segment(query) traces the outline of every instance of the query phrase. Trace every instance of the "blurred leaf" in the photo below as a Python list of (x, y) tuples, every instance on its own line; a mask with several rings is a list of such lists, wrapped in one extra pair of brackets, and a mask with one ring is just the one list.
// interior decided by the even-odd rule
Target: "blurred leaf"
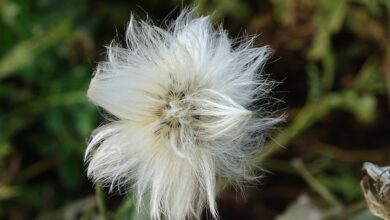
[(202, 0), (195, 0), (196, 4), (196, 5), (200, 6), (198, 7), (198, 11), (202, 14), (211, 14), (213, 19), (218, 21), (219, 20), (228, 15), (232, 16), (237, 22), (243, 21), (249, 17), (251, 13), (251, 8), (249, 7), (245, 1), (237, 0), (212, 0), (210, 4), (208, 1)]
[(319, 2), (322, 7), (319, 7), (319, 14), (316, 18), (317, 33), (308, 52), (308, 57), (313, 60), (318, 60), (325, 57), (331, 49), (331, 38), (333, 34), (338, 32), (343, 24), (346, 13), (348, 8), (348, 4), (347, 0), (333, 1), (323, 0)]
[(364, 5), (367, 10), (368, 8), (368, 10), (372, 15), (376, 16), (380, 16), (381, 8), (381, 1), (364, 0), (355, 0), (358, 2)]
[(14, 25), (15, 16), (20, 12), (20, 8), (19, 5), (13, 2), (7, 1), (4, 1), (0, 2), (0, 15), (3, 22), (9, 25)]
[(62, 20), (64, 21), (59, 22), (52, 27), (46, 31), (28, 40), (21, 42), (16, 45), (7, 53), (0, 59), (0, 80), (5, 77), (26, 66), (32, 63), (37, 55), (42, 51), (50, 46), (55, 45), (61, 42), (69, 39), (72, 33), (72, 30), (70, 22), (66, 20)]
[(311, 102), (317, 100), (326, 93), (330, 92), (332, 88), (335, 75), (335, 61), (333, 56), (331, 52), (328, 52), (322, 61), (322, 74), (319, 69), (313, 62), (309, 63), (307, 68), (308, 80), (308, 85), (309, 89), (308, 94), (308, 102)]
[(0, 186), (0, 200), (3, 200), (12, 198), (16, 196), (20, 195), (20, 190), (18, 188), (14, 187)]
[(320, 74), (318, 67), (313, 63), (309, 63), (306, 69), (307, 74), (308, 78), (308, 99), (307, 97), (308, 102), (314, 102), (319, 99), (322, 95), (322, 91), (321, 86), (322, 88)]
[(368, 39), (379, 42), (380, 43), (384, 45), (386, 44), (386, 39), (388, 39), (388, 36), (386, 36), (386, 27), (385, 27), (381, 24), (380, 20), (377, 20), (370, 16), (366, 10), (357, 8), (359, 9), (350, 10), (350, 13), (348, 13), (347, 20), (347, 24), (350, 30), (354, 32), (357, 36), (362, 38), (364, 39)]
[(84, 170), (85, 169), (83, 165), (83, 155), (79, 152), (84, 148), (80, 148), (80, 151), (74, 151), (67, 149), (71, 146), (63, 146), (59, 149), (61, 153), (60, 155), (59, 153), (60, 160), (60, 164), (58, 172), (59, 172), (59, 176), (64, 186), (70, 189), (74, 189), (78, 187), (86, 180), (86, 176), (82, 175), (79, 175), (85, 173)]
[(289, 1), (283, 0), (271, 0), (270, 2), (272, 3), (274, 7), (275, 13), (279, 21), (280, 22), (285, 25), (289, 24), (290, 23), (294, 20), (294, 13), (297, 6), (299, 4), (298, 1), (292, 0), (287, 0)]
[(387, 92), (387, 88), (386, 81), (383, 74), (381, 73), (379, 69), (380, 69), (379, 64), (377, 60), (371, 58), (366, 61), (363, 66), (360, 70), (356, 77), (352, 86), (354, 88), (360, 91), (367, 92), (367, 93), (384, 94)]
[(96, 209), (84, 209), (80, 218), (80, 220), (92, 220), (96, 219), (97, 214), (95, 210)]
[(9, 155), (12, 151), (11, 144), (8, 142), (0, 142), (0, 159), (1, 159)]
[(359, 185), (359, 179), (353, 176), (349, 173), (343, 173), (339, 172), (339, 174), (335, 175), (324, 175), (320, 177), (319, 178), (320, 181), (330, 190), (343, 196), (343, 199), (348, 202), (356, 201), (357, 199), (361, 198), (361, 191)]
[(80, 92), (78, 91), (76, 92), (72, 92), (60, 94), (55, 94), (42, 98), (32, 101), (15, 109), (11, 113), (0, 116), (0, 131), (3, 131), (0, 134), (0, 139), (6, 139), (13, 135), (16, 132), (28, 125), (37, 115), (41, 114), (49, 108), (51, 108), (63, 105), (76, 104), (84, 102), (86, 100), (84, 91)]
[(367, 123), (371, 122), (375, 119), (376, 113), (376, 99), (372, 94), (368, 94), (358, 95), (355, 93), (350, 91), (345, 93), (346, 97), (344, 107), (347, 110), (351, 111), (356, 117), (359, 121)]
[(335, 72), (335, 68), (336, 70), (335, 63), (335, 59), (332, 52), (330, 50), (325, 56), (323, 60), (322, 59), (323, 68), (322, 83), (322, 87), (323, 93), (327, 93), (327, 92), (331, 91), (334, 82)]
[(99, 114), (98, 116), (98, 111), (93, 107), (89, 105), (83, 105), (78, 109), (78, 113), (76, 114), (75, 115), (76, 124), (75, 124), (79, 135), (83, 137), (87, 137), (94, 128), (96, 126), (95, 123), (97, 121)]
[(312, 60), (318, 60), (324, 57), (325, 53), (326, 55), (330, 49), (331, 45), (330, 41), (331, 33), (324, 30), (322, 31), (318, 31), (318, 32), (315, 37), (311, 46), (308, 53), (308, 57)]

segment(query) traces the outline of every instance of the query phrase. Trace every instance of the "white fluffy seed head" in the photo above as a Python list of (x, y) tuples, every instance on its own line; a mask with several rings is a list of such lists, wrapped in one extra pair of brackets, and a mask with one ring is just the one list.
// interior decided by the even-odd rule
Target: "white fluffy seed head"
[(89, 87), (88, 96), (96, 105), (101, 107), (115, 118), (94, 131), (85, 153), (88, 166), (88, 176), (95, 181), (101, 181), (112, 190), (134, 190), (139, 206), (144, 201), (150, 201), (151, 218), (177, 220), (199, 218), (204, 208), (208, 207), (213, 217), (218, 218), (215, 202), (217, 178), (223, 178), (237, 184), (249, 179), (253, 179), (248, 167), (265, 139), (269, 128), (281, 121), (280, 117), (271, 117), (267, 111), (268, 105), (273, 103), (268, 95), (273, 83), (265, 79), (261, 72), (269, 53), (268, 47), (252, 48), (254, 37), (235, 41), (229, 38), (227, 34), (220, 26), (216, 28), (211, 24), (209, 16), (194, 18), (191, 10), (184, 10), (176, 20), (171, 22), (167, 29), (162, 29), (153, 25), (149, 22), (137, 22), (131, 18), (126, 35), (126, 47), (113, 43), (108, 48), (108, 60), (99, 64)]

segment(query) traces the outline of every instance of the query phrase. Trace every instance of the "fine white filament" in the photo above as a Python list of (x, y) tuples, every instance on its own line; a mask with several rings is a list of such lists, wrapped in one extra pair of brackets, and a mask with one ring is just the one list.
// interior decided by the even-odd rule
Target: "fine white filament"
[(206, 206), (214, 218), (218, 218), (215, 199), (217, 191), (216, 182), (220, 177), (238, 185), (245, 180), (255, 179), (250, 172), (249, 166), (263, 143), (269, 128), (282, 120), (277, 117), (271, 117), (267, 110), (268, 106), (274, 102), (268, 97), (273, 83), (265, 79), (261, 72), (269, 53), (268, 47), (253, 48), (254, 37), (231, 40), (221, 26), (216, 27), (212, 25), (209, 17), (194, 18), (192, 11), (185, 10), (164, 29), (155, 26), (148, 22), (138, 22), (131, 18), (126, 34), (126, 47), (113, 43), (108, 48), (108, 61), (100, 62), (88, 89), (88, 98), (112, 116), (108, 123), (98, 128), (94, 131), (86, 150), (85, 159), (88, 164), (88, 176), (94, 181), (100, 181), (111, 190), (134, 190), (139, 206), (147, 200), (150, 204), (151, 218), (175, 220), (190, 219), (199, 219)]

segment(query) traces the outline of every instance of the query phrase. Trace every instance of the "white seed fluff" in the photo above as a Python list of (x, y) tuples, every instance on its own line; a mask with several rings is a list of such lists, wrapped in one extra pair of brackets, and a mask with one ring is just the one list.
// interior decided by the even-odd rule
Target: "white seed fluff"
[(139, 206), (146, 201), (150, 202), (151, 219), (181, 220), (186, 219), (199, 219), (204, 208), (207, 207), (214, 218), (218, 218), (215, 199), (217, 190), (216, 183), (217, 179), (224, 178), (236, 184), (253, 178), (248, 167), (261, 146), (270, 127), (281, 121), (281, 117), (271, 117), (267, 110), (269, 105), (274, 102), (268, 96), (273, 84), (260, 74), (270, 52), (267, 47), (252, 48), (254, 37), (233, 41), (222, 28), (212, 26), (209, 16), (194, 18), (192, 11), (185, 10), (164, 29), (155, 26), (149, 22), (137, 22), (132, 18), (129, 23), (126, 35), (126, 48), (114, 43), (108, 46), (108, 60), (100, 63), (89, 86), (88, 97), (112, 116), (108, 123), (95, 130), (87, 147), (85, 157), (88, 164), (88, 176), (94, 181), (100, 181), (111, 190), (134, 190)]

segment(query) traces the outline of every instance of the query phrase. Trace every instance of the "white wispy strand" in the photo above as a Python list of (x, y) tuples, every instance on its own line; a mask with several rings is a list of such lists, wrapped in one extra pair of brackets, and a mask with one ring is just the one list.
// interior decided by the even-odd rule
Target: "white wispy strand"
[(232, 40), (220, 26), (216, 28), (211, 24), (209, 16), (194, 18), (191, 10), (186, 10), (165, 29), (157, 27), (148, 22), (138, 22), (131, 18), (126, 35), (126, 47), (113, 43), (108, 47), (108, 60), (99, 64), (88, 89), (88, 98), (115, 118), (105, 125), (95, 129), (85, 154), (88, 165), (88, 176), (95, 181), (101, 181), (112, 190), (126, 190), (133, 189), (136, 193), (139, 206), (145, 201), (150, 202), (151, 219), (159, 219), (163, 218), (177, 220), (199, 218), (204, 208), (208, 207), (213, 217), (218, 218), (215, 199), (217, 191), (216, 184), (217, 178), (224, 178), (236, 184), (252, 178), (248, 167), (261, 146), (267, 134), (267, 130), (282, 119), (268, 116), (267, 106), (273, 103), (268, 94), (273, 85), (260, 74), (270, 51), (267, 47), (252, 48), (254, 38), (246, 38), (239, 40)]

